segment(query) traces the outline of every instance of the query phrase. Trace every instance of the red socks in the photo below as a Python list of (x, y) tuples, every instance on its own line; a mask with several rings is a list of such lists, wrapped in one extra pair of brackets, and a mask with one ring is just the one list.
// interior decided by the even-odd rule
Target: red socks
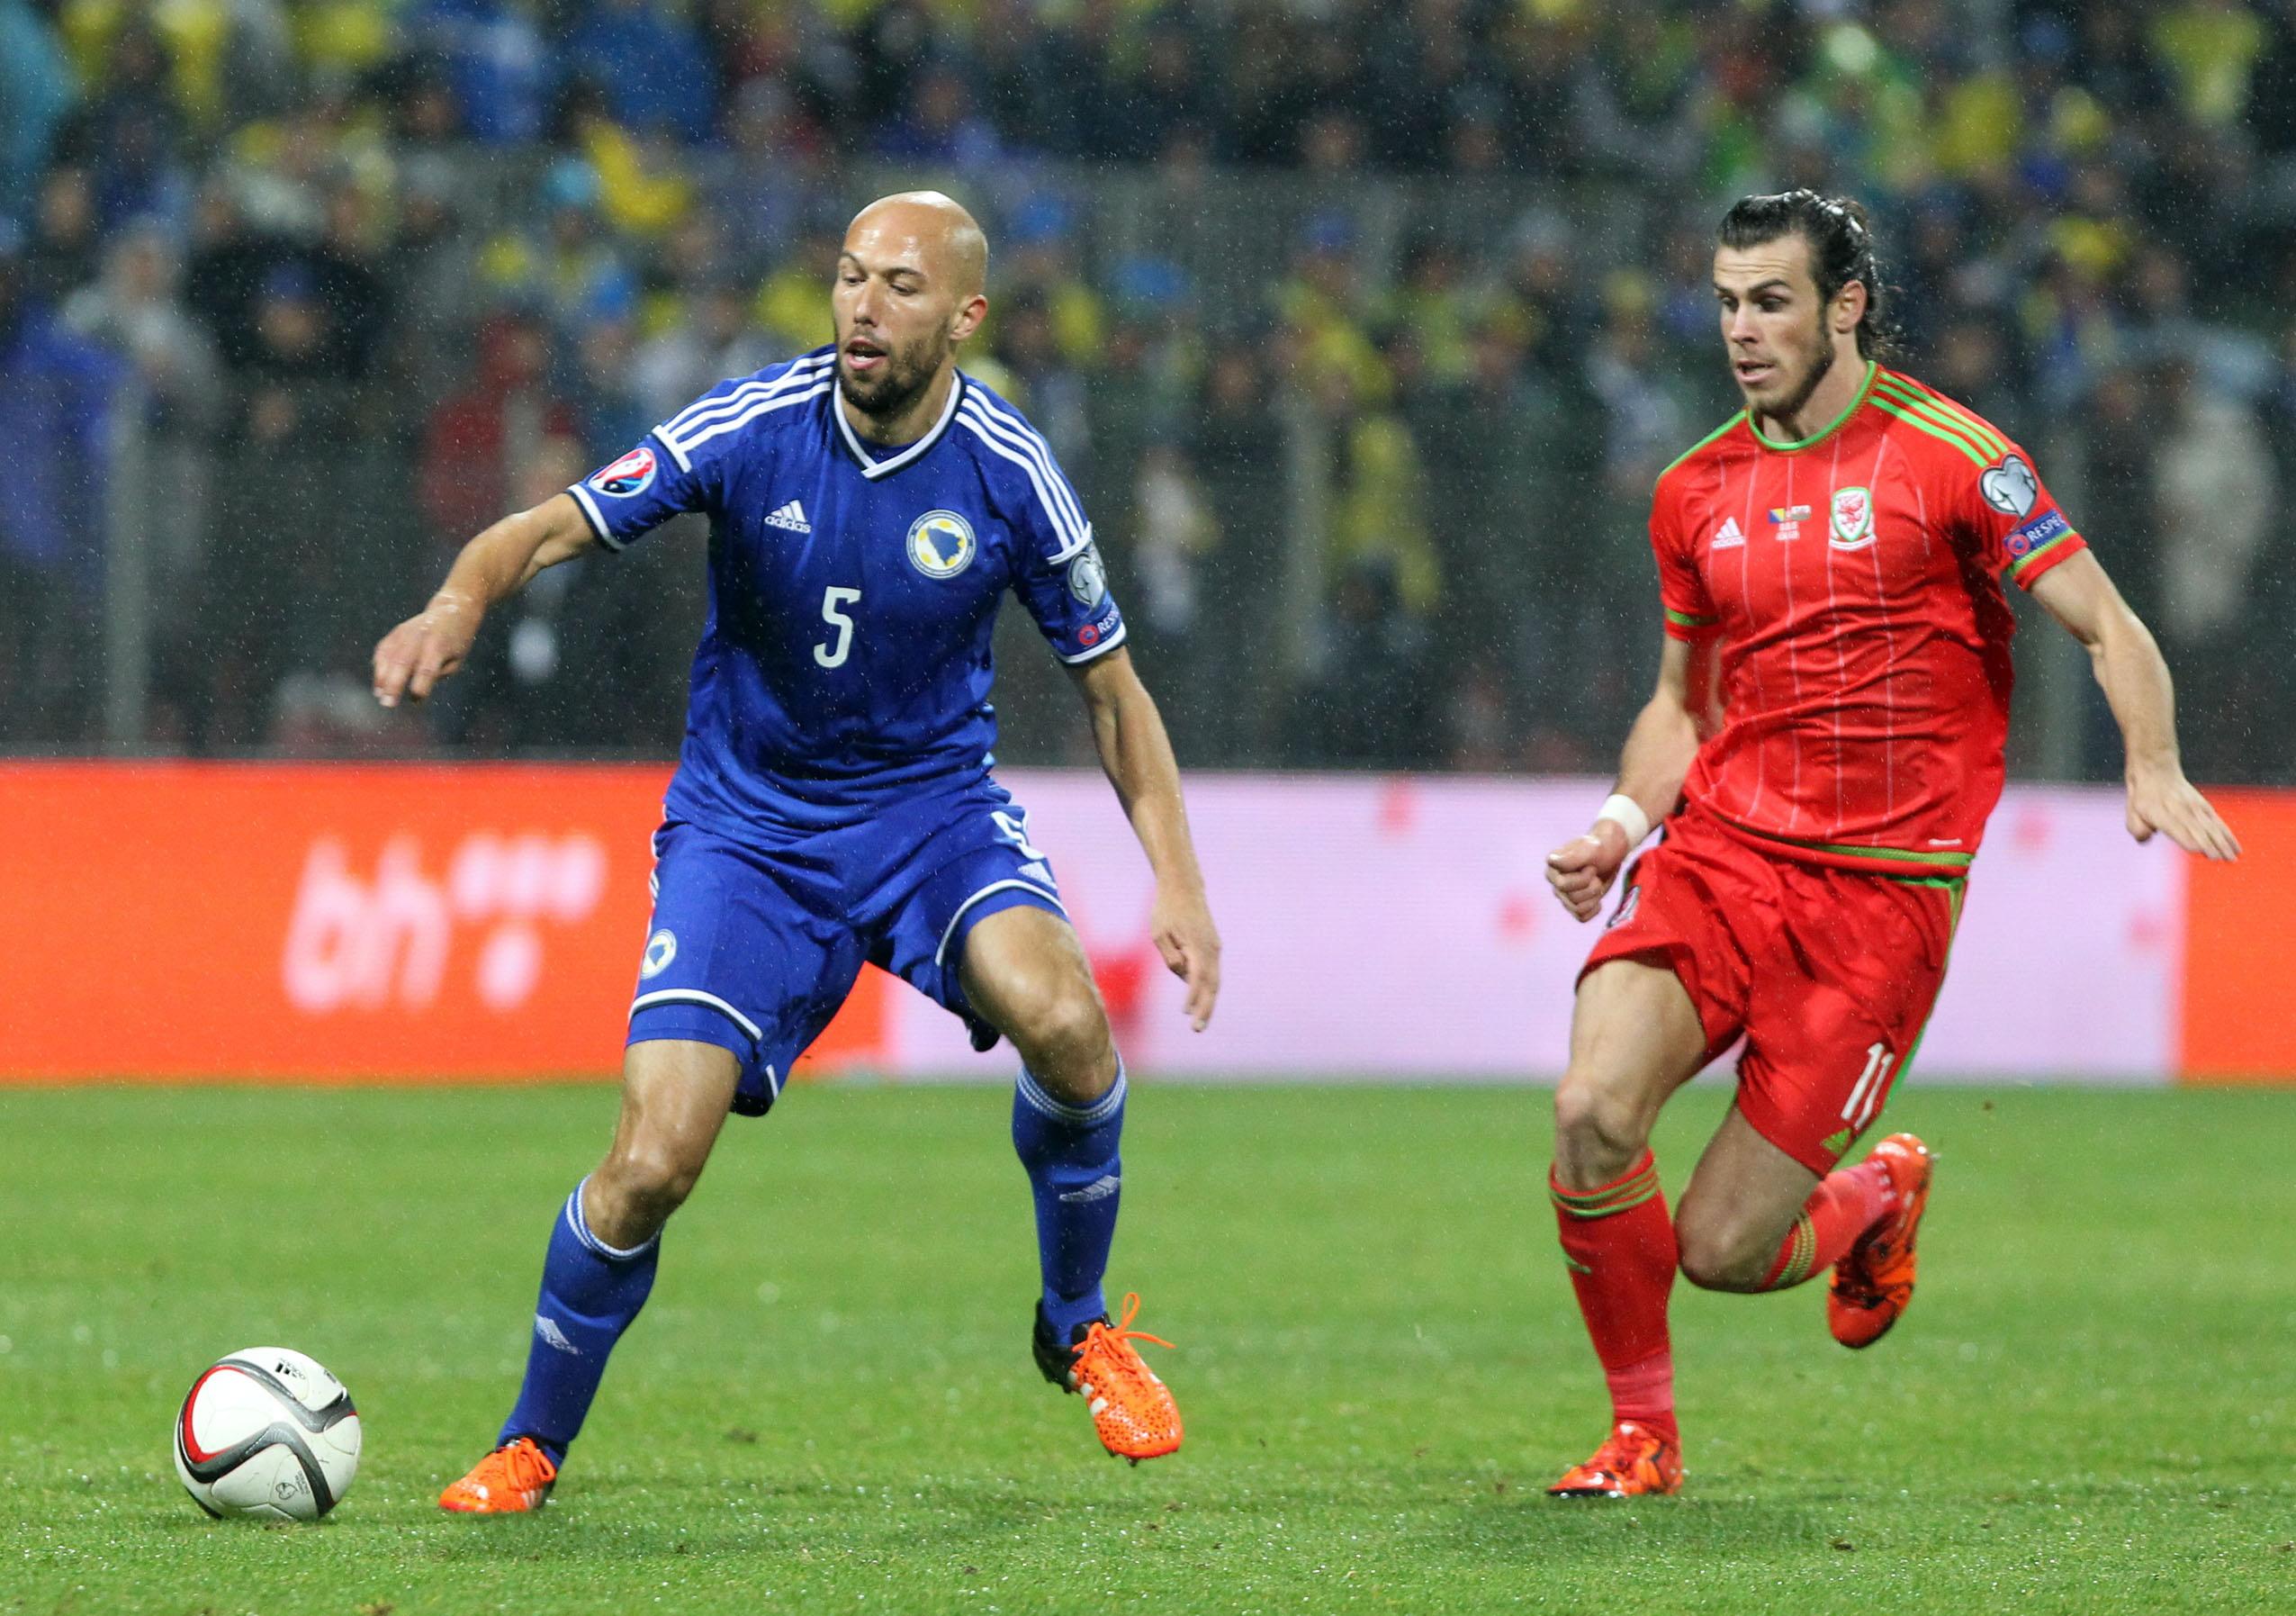
[[(1672, 1370), (1667, 1311), (1679, 1259), (1676, 1237), (1652, 1154), (1646, 1150), (1634, 1166), (1611, 1183), (1583, 1192), (1566, 1189), (1551, 1172), (1550, 1188), (1567, 1263), (1582, 1315), (1609, 1386), (1616, 1421), (1642, 1423), (1671, 1442), (1679, 1440), (1672, 1395)], [(1883, 1163), (1870, 1160), (1855, 1168), (1835, 1171), (1820, 1181), (1788, 1232), (1760, 1288), (1771, 1291), (1794, 1286), (1831, 1268), (1863, 1233), (1895, 1208), (1895, 1187)]]
[(1583, 1317), (1609, 1385), (1616, 1420), (1643, 1423), (1671, 1443), (1679, 1440), (1672, 1398), (1672, 1371), (1666, 1312), (1678, 1263), (1678, 1245), (1652, 1154), (1647, 1150), (1625, 1175), (1607, 1185), (1584, 1192), (1567, 1190), (1551, 1173), (1550, 1187), (1563, 1249)]
[(1830, 1268), (1859, 1238), (1895, 1206), (1895, 1187), (1883, 1163), (1870, 1158), (1856, 1168), (1832, 1172), (1816, 1187), (1785, 1238), (1760, 1289), (1767, 1291), (1788, 1288)]

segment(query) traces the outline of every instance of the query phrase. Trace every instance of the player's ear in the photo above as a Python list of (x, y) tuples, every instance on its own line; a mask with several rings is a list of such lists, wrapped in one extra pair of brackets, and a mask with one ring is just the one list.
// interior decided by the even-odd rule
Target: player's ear
[(961, 342), (970, 337), (981, 325), (988, 311), (988, 302), (983, 294), (976, 293), (959, 305), (952, 317), (950, 330), (950, 340)]
[(1836, 330), (1844, 334), (1855, 330), (1866, 311), (1869, 300), (1868, 290), (1861, 280), (1852, 280), (1845, 283), (1834, 300)]

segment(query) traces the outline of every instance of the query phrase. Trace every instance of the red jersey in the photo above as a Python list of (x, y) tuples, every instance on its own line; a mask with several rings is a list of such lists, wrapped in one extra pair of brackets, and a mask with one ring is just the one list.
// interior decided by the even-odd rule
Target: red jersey
[(1669, 467), (1657, 484), (1651, 527), (1669, 636), (1688, 641), (1720, 635), (1724, 728), (1700, 748), (1684, 794), (1760, 844), (1805, 860), (1895, 873), (1950, 873), (1970, 863), (2003, 780), (2014, 619), (1999, 582), (2005, 576), (2025, 587), (2086, 546), (2057, 508), (2023, 451), (1976, 414), (1900, 374), (1871, 364), (1856, 401), (1832, 425), (1797, 443), (1768, 439), (1743, 411)]

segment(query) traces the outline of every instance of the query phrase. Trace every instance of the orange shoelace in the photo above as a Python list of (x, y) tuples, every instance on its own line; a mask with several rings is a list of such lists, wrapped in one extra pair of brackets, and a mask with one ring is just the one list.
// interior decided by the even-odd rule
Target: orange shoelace
[[(487, 1483), (522, 1492), (536, 1490), (551, 1483), (555, 1474), (539, 1445), (522, 1439), (490, 1455), (495, 1475), (484, 1476)], [(487, 1467), (482, 1465), (481, 1474), (484, 1476)]]
[(1125, 1350), (1135, 1341), (1146, 1341), (1173, 1350), (1175, 1344), (1152, 1334), (1131, 1328), (1141, 1305), (1137, 1293), (1127, 1293), (1119, 1323), (1113, 1326), (1097, 1321), (1089, 1325), (1085, 1339), (1077, 1349), (1077, 1361), (1080, 1373), (1087, 1360), (1103, 1362), (1118, 1378), (1135, 1383), (1145, 1367), (1135, 1351)]
[(1582, 1466), (1584, 1469), (1611, 1475), (1624, 1480), (1631, 1477), (1637, 1464), (1654, 1454), (1643, 1447), (1640, 1440), (1631, 1440), (1615, 1430), (1612, 1434)]

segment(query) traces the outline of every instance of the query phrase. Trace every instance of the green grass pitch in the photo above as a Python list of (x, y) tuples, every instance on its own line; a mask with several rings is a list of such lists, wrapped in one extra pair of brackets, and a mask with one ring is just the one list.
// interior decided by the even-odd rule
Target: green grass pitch
[[(432, 1497), (484, 1449), (515, 1388), (546, 1221), (611, 1126), (608, 1087), (401, 1092), (128, 1089), (0, 1094), (0, 1612), (806, 1612), (2085, 1611), (2295, 1609), (2296, 1104), (2276, 1093), (1927, 1088), (1900, 1095), (1888, 1121), (1922, 1131), (1941, 1153), (1917, 1304), (1891, 1340), (1855, 1356), (1825, 1337), (1822, 1286), (1752, 1299), (1677, 1290), (1676, 1347), (1690, 1482), (1684, 1497), (1629, 1505), (1547, 1502), (1538, 1489), (1601, 1434), (1603, 1405), (1543, 1196), (1548, 1096), (1496, 1088), (1146, 1087), (1134, 1098), (1114, 1286), (1141, 1289), (1190, 1432), (1179, 1456), (1133, 1469), (1100, 1455), (1082, 1407), (1037, 1379), (1026, 1351), (1034, 1252), (1002, 1092), (857, 1087), (801, 1089), (765, 1123), (736, 1122), (668, 1243), (652, 1306), (625, 1342), (554, 1503), (536, 1519), (445, 1519)], [(224, 1351), (263, 1343), (302, 1348), (346, 1377), (366, 1422), (363, 1473), (329, 1521), (296, 1529), (209, 1522), (181, 1492), (168, 1460), (169, 1421), (195, 1371)], [(1657, 1145), (1676, 1192), (1726, 1097), (1702, 1086), (1670, 1109)]]

